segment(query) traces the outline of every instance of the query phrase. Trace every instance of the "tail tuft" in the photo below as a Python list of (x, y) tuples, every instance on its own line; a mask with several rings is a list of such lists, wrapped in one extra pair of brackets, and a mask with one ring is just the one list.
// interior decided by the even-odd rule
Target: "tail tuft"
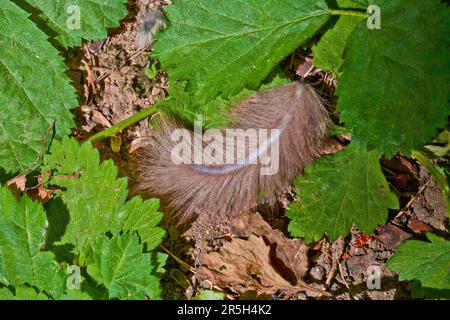
[[(259, 202), (276, 204), (276, 195), (286, 188), (320, 152), (323, 143), (327, 141), (327, 131), (330, 120), (320, 98), (310, 86), (297, 82), (285, 86), (261, 92), (251, 96), (231, 110), (232, 128), (244, 134), (243, 144), (239, 145), (235, 136), (228, 134), (227, 130), (216, 130), (215, 134), (221, 134), (224, 139), (204, 139), (208, 135), (208, 131), (203, 135), (203, 139), (200, 143), (202, 148), (202, 163), (195, 163), (195, 153), (199, 151), (198, 142), (193, 132), (187, 132), (184, 139), (173, 141), (172, 134), (182, 126), (168, 120), (161, 120), (161, 129), (157, 132), (153, 143), (140, 152), (138, 159), (136, 191), (146, 197), (156, 197), (161, 199), (162, 209), (176, 219), (179, 224), (183, 224), (200, 215), (219, 215), (225, 217), (231, 217), (241, 212), (256, 210)], [(174, 150), (188, 150), (178, 160), (174, 162)], [(275, 171), (270, 174), (263, 173), (276, 159)], [(235, 162), (225, 163), (230, 154), (234, 156)], [(253, 135), (254, 130), (259, 133), (267, 131), (268, 136)], [(180, 159), (184, 160), (180, 165)]]

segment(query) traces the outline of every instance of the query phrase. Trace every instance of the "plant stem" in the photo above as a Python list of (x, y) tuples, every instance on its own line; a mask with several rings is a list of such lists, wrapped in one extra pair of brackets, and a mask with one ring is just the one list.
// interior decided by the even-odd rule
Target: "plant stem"
[(430, 161), (424, 154), (418, 151), (413, 151), (412, 156), (422, 164), (432, 175), (435, 179), (437, 183), (443, 194), (444, 200), (448, 211), (450, 216), (450, 189), (446, 179), (445, 175), (440, 172)]
[(361, 11), (351, 10), (341, 9), (337, 9), (335, 10), (331, 10), (331, 15), (335, 15), (350, 16), (360, 17), (365, 18), (369, 17), (369, 14), (365, 12)]
[(96, 134), (92, 136), (86, 140), (94, 144), (104, 139), (111, 137), (125, 129), (130, 126), (144, 119), (153, 114), (157, 111), (156, 105), (154, 105), (149, 107), (118, 123), (111, 127)]

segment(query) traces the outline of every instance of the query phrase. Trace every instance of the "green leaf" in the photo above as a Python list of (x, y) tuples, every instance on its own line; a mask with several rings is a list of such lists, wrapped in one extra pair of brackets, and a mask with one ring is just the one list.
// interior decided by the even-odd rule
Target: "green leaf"
[(121, 19), (125, 17), (127, 11), (125, 6), (126, 0), (61, 0), (57, 1), (39, 0), (28, 0), (26, 1), (43, 12), (40, 15), (57, 34), (56, 39), (66, 48), (81, 45), (82, 39), (89, 40), (95, 40), (107, 37), (107, 28), (117, 27)]
[(93, 300), (93, 299), (88, 293), (83, 291), (79, 289), (68, 289), (66, 294), (61, 297), (60, 300)]
[(18, 7), (12, 1), (0, 1), (0, 151), (0, 167), (4, 168), (6, 172), (17, 172), (27, 170), (35, 161), (42, 147), (42, 140), (45, 136), (47, 129), (55, 122), (56, 137), (69, 134), (74, 124), (70, 109), (78, 105), (74, 89), (70, 86), (68, 78), (65, 74), (65, 64), (55, 48), (48, 42), (47, 37), (32, 21), (28, 19), (28, 14)]
[(425, 149), (435, 157), (445, 157), (449, 155), (450, 153), (450, 131), (446, 130), (445, 130), (437, 137), (436, 141), (441, 145), (429, 145), (425, 146)]
[(293, 219), (289, 225), (289, 230), (293, 236), (304, 237), (308, 242), (317, 241), (326, 233), (332, 241), (341, 236), (345, 236), (350, 230), (354, 222), (362, 232), (370, 234), (378, 224), (382, 224), (386, 221), (389, 208), (398, 209), (399, 205), (397, 198), (390, 190), (382, 171), (379, 163), (377, 151), (367, 151), (359, 149), (357, 145), (351, 145), (344, 150), (334, 155), (320, 158), (312, 165), (306, 167), (304, 175), (295, 181), (295, 185), (299, 192), (295, 201), (291, 204), (287, 213), (289, 218)]
[(420, 281), (421, 287), (425, 289), (450, 290), (450, 241), (435, 235), (428, 233), (427, 236), (430, 242), (411, 240), (399, 245), (395, 254), (391, 257), (387, 263), (387, 267), (392, 270), (399, 273), (399, 281), (410, 281), (415, 280)]
[(7, 288), (1, 288), (0, 291), (0, 300), (48, 300), (47, 296), (41, 293), (37, 293), (33, 288), (25, 287), (19, 287), (15, 289), (15, 294), (14, 294)]
[[(60, 142), (55, 140), (49, 155), (44, 156), (44, 166), (42, 170), (49, 175), (48, 185), (56, 185), (65, 189), (61, 197), (68, 210), (70, 216), (65, 227), (65, 233), (60, 236), (60, 244), (73, 244), (78, 253), (88, 244), (105, 232), (112, 231), (116, 233), (120, 231), (137, 231), (151, 249), (160, 243), (165, 231), (157, 226), (162, 218), (162, 214), (157, 211), (159, 202), (154, 200), (143, 201), (138, 198), (134, 198), (126, 204), (127, 193), (127, 180), (123, 178), (117, 178), (118, 174), (117, 169), (111, 160), (100, 162), (99, 153), (88, 143), (80, 144), (76, 141), (66, 137)], [(52, 230), (61, 229), (55, 226)]]
[(65, 294), (58, 299), (60, 300), (108, 300), (108, 292), (106, 288), (102, 285), (96, 283), (91, 280), (87, 280), (80, 274), (80, 287), (78, 290), (75, 286), (74, 288), (71, 287), (67, 289)]
[[(361, 22), (365, 18), (354, 16), (339, 16), (338, 20), (334, 26), (323, 35), (317, 45), (313, 47), (314, 57), (313, 64), (317, 67), (323, 70), (332, 72), (335, 76), (339, 77), (341, 73), (339, 72), (344, 61), (343, 57), (348, 38), (355, 28), (357, 24)], [(367, 8), (350, 0), (337, 0), (337, 3), (340, 8), (357, 9), (364, 9)]]
[(83, 252), (81, 259), (87, 266), (87, 272), (99, 283), (105, 285), (108, 289), (110, 299), (119, 298), (119, 299), (144, 298), (148, 291), (149, 287), (159, 286), (159, 279), (150, 273), (154, 268), (150, 254), (143, 253), (143, 247), (139, 242), (139, 238), (134, 234), (117, 235), (110, 239), (103, 235), (97, 238), (95, 242), (91, 244), (90, 249)]
[(202, 290), (199, 294), (192, 298), (191, 300), (224, 300), (225, 295), (223, 294), (225, 293), (209, 290)]
[(329, 10), (324, 0), (308, 1), (285, 0), (282, 4), (275, 0), (262, 1), (258, 0), (178, 0), (175, 5), (165, 8), (170, 26), (158, 34), (158, 41), (154, 47), (154, 55), (161, 63), (162, 68), (169, 72), (171, 83), (188, 81), (187, 89), (193, 96), (194, 101), (199, 104), (208, 102), (220, 95), (225, 99), (238, 93), (244, 88), (257, 89), (260, 84), (269, 74), (273, 67), (294, 50), (313, 36), (329, 17)]
[(391, 157), (399, 151), (408, 155), (415, 149), (419, 149), (436, 135), (438, 129), (445, 127), (450, 110), (449, 105), (450, 57), (450, 10), (438, 0), (418, 1), (399, 0), (395, 1), (375, 0), (370, 3), (381, 7), (381, 30), (368, 30), (365, 21), (360, 23), (350, 37), (346, 50), (345, 61), (342, 67), (343, 72), (337, 92), (339, 96), (338, 109), (341, 113), (341, 119), (349, 129), (353, 129), (354, 137), (372, 149), (377, 148), (381, 154)]
[(0, 187), (0, 283), (5, 285), (20, 286), (27, 284), (34, 286), (50, 294), (57, 299), (64, 291), (66, 276), (64, 270), (58, 270), (56, 262), (54, 260), (54, 256), (51, 252), (39, 250), (44, 243), (45, 234), (47, 229), (47, 222), (43, 208), (41, 204), (33, 201), (26, 196), (17, 201), (9, 189), (5, 187)]
[(159, 281), (166, 271), (164, 267), (165, 267), (168, 255), (160, 252), (152, 253), (152, 264), (154, 268), (152, 272), (150, 284), (146, 288), (146, 295), (152, 300), (157, 300), (161, 299), (160, 294), (161, 296), (161, 290), (159, 285)]
[(100, 163), (99, 153), (89, 144), (80, 144), (73, 139), (65, 138), (61, 142), (55, 141), (52, 146), (50, 153), (44, 157), (44, 163), (43, 172), (53, 173), (48, 183), (67, 189), (61, 197), (69, 212), (70, 217), (65, 232), (61, 238), (61, 243), (72, 243), (78, 252), (90, 241), (99, 235), (110, 230), (113, 223), (117, 218), (127, 196), (127, 184), (126, 179), (122, 178), (117, 179), (117, 169), (111, 160)]
[(117, 224), (118, 229), (124, 231), (136, 231), (138, 232), (142, 242), (146, 243), (148, 251), (152, 250), (160, 244), (165, 232), (166, 231), (158, 226), (164, 214), (158, 211), (160, 204), (159, 199), (151, 199), (143, 202), (139, 197), (135, 197), (128, 201), (123, 208), (124, 214), (123, 213), (124, 220)]

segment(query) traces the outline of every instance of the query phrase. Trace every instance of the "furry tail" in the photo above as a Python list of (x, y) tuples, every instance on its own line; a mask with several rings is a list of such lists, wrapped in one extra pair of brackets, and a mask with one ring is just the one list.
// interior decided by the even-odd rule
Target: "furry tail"
[[(323, 144), (327, 139), (327, 128), (330, 120), (320, 98), (310, 86), (297, 82), (282, 87), (258, 93), (244, 100), (231, 111), (232, 127), (238, 130), (207, 131), (200, 142), (192, 131), (179, 135), (173, 135), (179, 127), (176, 123), (166, 120), (162, 121), (153, 143), (140, 152), (138, 159), (136, 191), (146, 197), (157, 197), (161, 199), (163, 210), (178, 219), (178, 223), (182, 224), (200, 215), (209, 215), (232, 216), (240, 212), (256, 210), (259, 203), (276, 204), (276, 195), (284, 190), (319, 153)], [(273, 174), (263, 173), (276, 161)], [(198, 161), (199, 147), (203, 150), (201, 162)], [(257, 129), (267, 129), (267, 134), (259, 135), (262, 131)], [(229, 158), (235, 159), (230, 163)]]

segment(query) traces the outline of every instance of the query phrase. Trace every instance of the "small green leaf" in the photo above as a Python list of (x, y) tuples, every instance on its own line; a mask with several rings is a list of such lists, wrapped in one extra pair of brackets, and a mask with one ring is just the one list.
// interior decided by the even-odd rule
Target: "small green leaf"
[(56, 38), (65, 48), (77, 46), (81, 45), (82, 39), (89, 40), (95, 40), (107, 37), (107, 28), (117, 27), (121, 19), (125, 17), (127, 11), (125, 6), (126, 0), (60, 0), (56, 1), (40, 0), (28, 0), (26, 1), (41, 11), (40, 15), (57, 34)]
[(435, 235), (428, 233), (427, 236), (430, 242), (411, 240), (399, 245), (395, 254), (391, 257), (387, 263), (387, 267), (394, 271), (399, 273), (399, 281), (410, 281), (415, 280), (420, 281), (421, 291), (426, 294), (422, 289), (450, 290), (450, 241), (444, 239)]
[(196, 103), (202, 104), (212, 100), (220, 95), (226, 99), (240, 92), (244, 88), (257, 89), (262, 81), (267, 77), (275, 65), (314, 35), (329, 17), (329, 10), (324, 0), (310, 1), (287, 0), (282, 3), (275, 0), (262, 1), (258, 0), (180, 0), (165, 9), (170, 26), (158, 34), (158, 41), (154, 47), (154, 55), (161, 63), (162, 68), (168, 72), (172, 83), (188, 81), (188, 89)]
[(139, 197), (135, 197), (126, 203), (122, 210), (124, 214), (119, 214), (119, 216), (125, 217), (123, 221), (116, 224), (118, 228), (120, 225), (120, 230), (125, 231), (137, 231), (140, 237), (142, 242), (147, 244), (147, 250), (150, 251), (160, 244), (165, 232), (163, 229), (158, 226), (164, 214), (158, 211), (160, 204), (159, 199), (151, 199), (143, 202)]
[(55, 141), (52, 146), (50, 153), (44, 157), (44, 163), (43, 172), (52, 173), (49, 183), (66, 189), (61, 197), (69, 212), (70, 217), (64, 233), (61, 238), (61, 243), (69, 243), (74, 245), (78, 253), (87, 243), (101, 234), (110, 230), (113, 223), (118, 218), (118, 214), (126, 199), (127, 193), (127, 180), (122, 178), (117, 179), (117, 169), (111, 160), (100, 163), (99, 153), (89, 144), (80, 144), (73, 139), (65, 138), (61, 142)]
[(42, 140), (55, 120), (56, 137), (69, 134), (74, 124), (72, 115), (69, 110), (78, 105), (74, 89), (69, 85), (69, 79), (65, 74), (65, 67), (63, 59), (49, 42), (47, 36), (28, 18), (28, 14), (18, 7), (11, 1), (0, 1), (0, 148), (0, 166), (7, 172), (15, 173), (27, 170), (35, 162), (42, 147)]
[(144, 298), (148, 291), (149, 287), (159, 286), (159, 279), (150, 273), (156, 267), (152, 265), (152, 260), (150, 254), (143, 253), (143, 247), (139, 242), (139, 238), (134, 234), (117, 235), (110, 239), (104, 235), (100, 236), (91, 245), (89, 250), (84, 251), (81, 260), (87, 267), (87, 272), (99, 283), (105, 285), (108, 289), (110, 299), (118, 298), (123, 299)]
[(396, 210), (399, 206), (397, 198), (390, 190), (380, 166), (377, 151), (367, 151), (359, 149), (357, 145), (351, 145), (344, 150), (334, 155), (320, 158), (312, 165), (306, 167), (304, 175), (295, 181), (295, 187), (299, 190), (296, 200), (290, 205), (287, 213), (289, 218), (293, 219), (289, 225), (289, 230), (293, 236), (304, 237), (308, 242), (317, 241), (326, 233), (332, 241), (349, 233), (353, 223), (363, 232), (370, 234), (378, 224), (382, 224), (386, 221), (389, 207)]
[(381, 29), (369, 30), (365, 21), (360, 22), (349, 39), (342, 69), (343, 73), (337, 91), (339, 96), (338, 109), (341, 113), (341, 119), (347, 128), (352, 129), (355, 138), (368, 146), (369, 150), (377, 148), (381, 154), (391, 157), (399, 151), (408, 156), (414, 149), (419, 149), (436, 136), (438, 130), (445, 127), (450, 110), (450, 92), (448, 86), (450, 82), (450, 36), (450, 9), (439, 0), (419, 1), (399, 0), (395, 1), (373, 0), (364, 2), (381, 7)]
[(49, 175), (48, 185), (56, 185), (65, 189), (61, 197), (69, 212), (69, 218), (65, 227), (65, 233), (60, 236), (60, 244), (73, 244), (78, 253), (88, 244), (102, 234), (109, 231), (116, 233), (123, 231), (137, 231), (144, 242), (148, 243), (149, 248), (153, 248), (160, 243), (164, 234), (163, 230), (157, 226), (162, 218), (162, 214), (157, 211), (159, 202), (155, 200), (149, 200), (143, 201), (137, 197), (126, 203), (127, 193), (127, 180), (123, 178), (118, 178), (117, 168), (111, 160), (100, 162), (99, 153), (88, 143), (80, 144), (73, 139), (65, 138), (60, 142), (55, 140), (49, 155), (44, 156), (44, 166), (42, 170)]
[(192, 298), (191, 300), (224, 300), (225, 295), (223, 294), (225, 293), (209, 290), (202, 290), (199, 294)]
[(444, 130), (436, 139), (438, 143), (442, 145), (443, 146), (435, 145), (429, 145), (425, 146), (425, 149), (435, 157), (445, 157), (449, 155), (450, 153), (450, 131), (446, 130)]
[(0, 283), (17, 287), (27, 284), (34, 286), (46, 292), (56, 298), (63, 294), (66, 276), (64, 270), (58, 270), (57, 264), (54, 260), (54, 256), (51, 252), (45, 251), (41, 251), (41, 247), (44, 243), (45, 235), (47, 228), (47, 222), (43, 207), (40, 203), (34, 202), (26, 196), (17, 201), (9, 189), (5, 187), (0, 187)]

